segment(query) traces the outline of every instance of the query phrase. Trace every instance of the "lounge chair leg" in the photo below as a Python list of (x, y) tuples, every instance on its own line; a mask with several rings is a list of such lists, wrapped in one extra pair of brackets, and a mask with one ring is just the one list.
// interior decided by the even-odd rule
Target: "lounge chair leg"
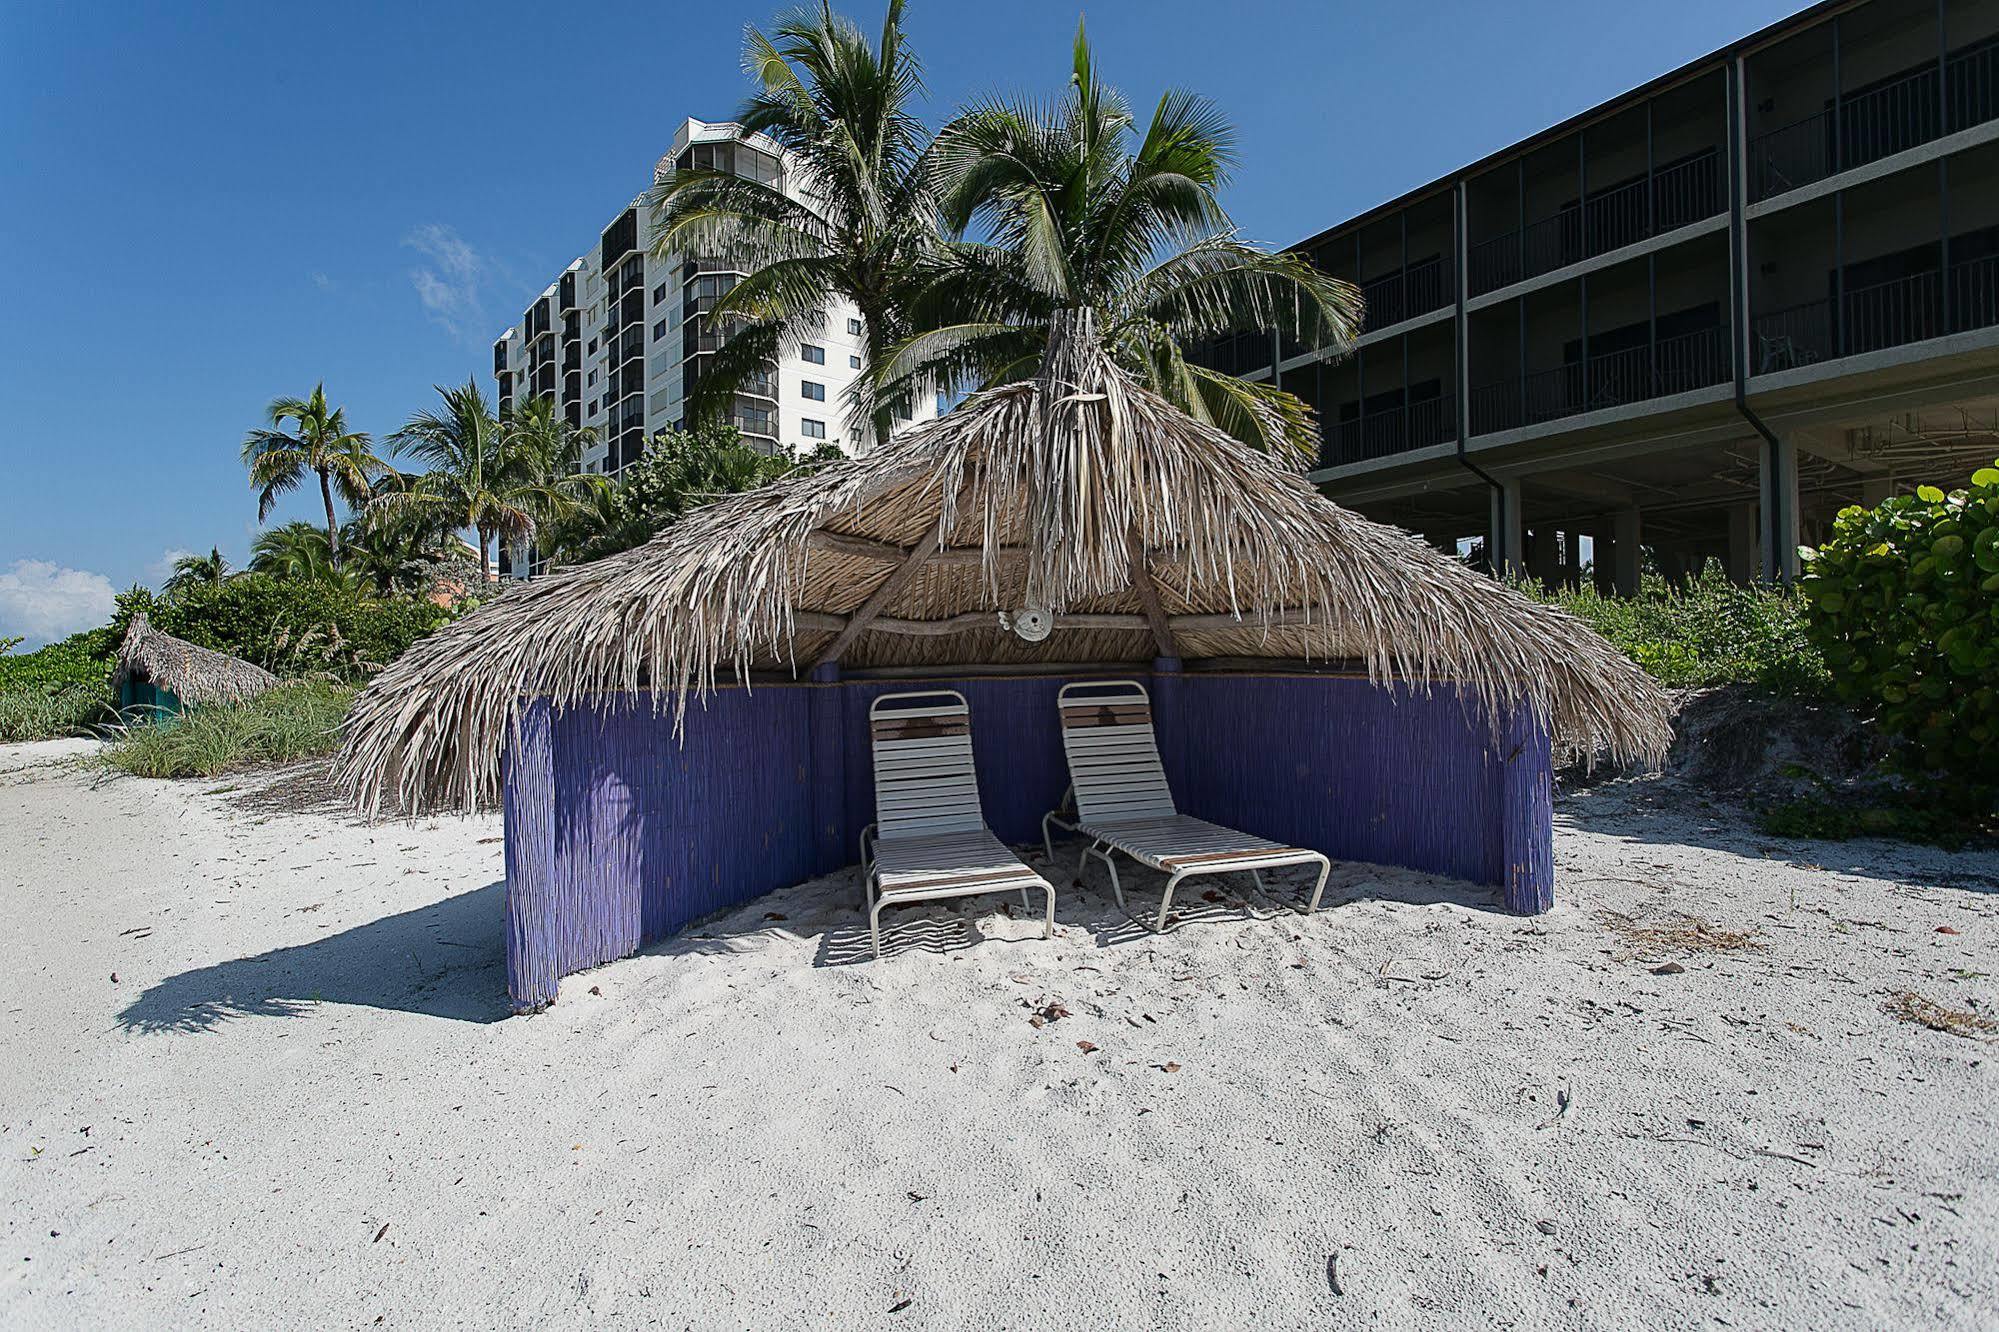
[(1052, 845), (1051, 825), (1050, 821), (1053, 816), (1052, 812), (1044, 816), (1041, 825), (1043, 837), (1045, 855), (1050, 864), (1055, 860)]
[(1044, 922), (1044, 939), (1052, 938), (1055, 903), (1055, 894), (1052, 886), (1049, 886), (1046, 891), (1047, 901)]
[(1111, 882), (1115, 898), (1121, 910), (1129, 911), (1121, 885), (1121, 880), (1112, 857), (1108, 853), (1098, 852), (1098, 856), (1106, 866)]
[(1253, 868), (1250, 871), (1255, 887), (1259, 893), (1268, 893), (1259, 869)]
[(1303, 910), (1303, 915), (1312, 915), (1318, 910), (1322, 894), (1330, 872), (1330, 860), (1322, 856), (1318, 858), (1320, 869), (1309, 903)]
[(883, 903), (877, 902), (870, 908), (870, 928), (875, 960), (879, 960), (882, 955), (881, 937), (879, 927), (879, 917)]
[(1160, 908), (1155, 932), (1166, 933), (1171, 901), (1175, 890), (1185, 871), (1183, 871), (1171, 875), (1166, 884)]

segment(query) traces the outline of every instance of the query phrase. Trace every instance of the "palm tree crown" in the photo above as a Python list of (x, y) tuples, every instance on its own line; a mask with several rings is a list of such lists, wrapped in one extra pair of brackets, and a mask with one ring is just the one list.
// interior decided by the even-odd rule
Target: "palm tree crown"
[(336, 492), (352, 509), (367, 502), (372, 481), (390, 469), (374, 452), (369, 434), (348, 430), (344, 409), (329, 405), (321, 382), (307, 398), (278, 397), (267, 408), (267, 425), (248, 434), (241, 453), (253, 486), (259, 489), (258, 521), (263, 522), (281, 496), (299, 488), (309, 475), (317, 478), (324, 507), (326, 532), (332, 565), (337, 568), (341, 559), (341, 542), (334, 500)]
[[(664, 175), (653, 192), (656, 257), (687, 252), (723, 256), (747, 275), (722, 297), (709, 315), (732, 334), (689, 397), (696, 415), (712, 416), (791, 342), (812, 336), (829, 295), (850, 300), (864, 318), (867, 362), (874, 365), (910, 331), (905, 314), (911, 278), (938, 241), (926, 152), (927, 134), (909, 107), (922, 90), (921, 70), (902, 28), (903, 0), (890, 0), (878, 44), (827, 4), (786, 16), (767, 34), (752, 27), (746, 35), (744, 65), (757, 90), (737, 114), (743, 130), (767, 135), (783, 148), (802, 201), (787, 194), (782, 181), (759, 182), (716, 169), (678, 169)], [(884, 395), (864, 376), (848, 398), (848, 418), (858, 436), (867, 425), (884, 438), (894, 407), (906, 406), (910, 385)]]
[(601, 478), (577, 471), (590, 432), (572, 429), (548, 397), (530, 399), (502, 417), (495, 416), (474, 379), (459, 387), (438, 387), (442, 408), (415, 414), (391, 438), (397, 450), (426, 464), (423, 474), (405, 477), (374, 497), (369, 506), (371, 517), (386, 523), (424, 512), (476, 533), (482, 579), (490, 579), (492, 540), (531, 540), (540, 524), (565, 516)]
[[(1318, 346), (1344, 347), (1358, 331), (1362, 306), (1357, 288), (1320, 272), (1298, 255), (1269, 253), (1241, 240), (1218, 198), (1234, 159), (1233, 132), (1214, 104), (1184, 91), (1164, 93), (1142, 133), (1122, 96), (1097, 78), (1085, 33), (1079, 25), (1068, 92), (1053, 108), (997, 99), (970, 109), (941, 130), (930, 156), (935, 188), (950, 235), (911, 311), (919, 330), (876, 367), (877, 383), (889, 392), (922, 378), (976, 388), (1029, 376), (1041, 365), (1051, 316), (1065, 308), (1090, 308), (1103, 342), (1122, 366), (1184, 410), (1247, 441), (1298, 459), (1315, 451), (1316, 435), (1307, 404), (1277, 389), (1192, 365), (1183, 356), (1187, 346), (1243, 328), (1274, 329)], [(962, 239), (973, 227), (983, 228), (983, 241)]]

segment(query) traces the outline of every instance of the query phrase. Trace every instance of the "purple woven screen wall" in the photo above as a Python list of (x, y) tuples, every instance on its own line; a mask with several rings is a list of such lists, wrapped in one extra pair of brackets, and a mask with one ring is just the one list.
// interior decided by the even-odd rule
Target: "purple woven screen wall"
[[(550, 1002), (560, 976), (634, 952), (702, 916), (854, 861), (859, 830), (874, 817), (866, 709), (882, 693), (921, 687), (957, 687), (971, 704), (982, 797), (990, 824), (1009, 843), (1037, 843), (1041, 816), (1058, 802), (1068, 782), (1054, 712), (1062, 677), (914, 681), (853, 681), (727, 689), (689, 708), (682, 739), (673, 736), (671, 716), (636, 700), (555, 714), (542, 701), (529, 704), (506, 767), (509, 992), (523, 1009)], [(1502, 887), (1509, 908), (1545, 911), (1553, 898), (1548, 738), (1529, 722), (1516, 718), (1500, 747), (1448, 692), (1423, 696), (1340, 677), (1177, 674), (1139, 674), (1154, 692), (1163, 758), (1182, 811), (1343, 858), (1397, 864)]]

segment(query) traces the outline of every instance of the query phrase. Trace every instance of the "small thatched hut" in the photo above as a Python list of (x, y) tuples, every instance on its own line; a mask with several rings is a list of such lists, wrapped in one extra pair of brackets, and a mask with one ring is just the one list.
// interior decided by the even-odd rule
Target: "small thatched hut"
[(120, 646), (113, 678), (121, 713), (129, 711), (160, 714), (210, 703), (249, 701), (278, 683), (277, 678), (258, 666), (227, 654), (199, 646), (153, 628), (144, 612), (135, 615)]
[[(1153, 692), (1164, 760), (1184, 811), (1341, 858), (1397, 863), (1499, 885), (1516, 910), (1543, 910), (1552, 900), (1550, 777), (1554, 750), (1655, 760), (1670, 739), (1666, 700), (1640, 670), (1572, 617), (1536, 604), (1402, 533), (1339, 509), (1298, 475), (1140, 389), (1097, 351), (1085, 315), (1057, 333), (1040, 379), (990, 390), (868, 454), (700, 509), (643, 547), (538, 579), (415, 646), (366, 689), (354, 709), (339, 770), (361, 808), (419, 810), (505, 799), (511, 992), (523, 1007), (551, 1000), (559, 975), (627, 953), (698, 916), (847, 863), (872, 812), (865, 712), (872, 697), (915, 680), (950, 683), (970, 698), (987, 815), (1002, 838), (1025, 843), (1066, 786), (1053, 697), (1070, 679), (1144, 676)], [(1028, 607), (1052, 612), (1052, 631), (1033, 642), (1021, 630)]]

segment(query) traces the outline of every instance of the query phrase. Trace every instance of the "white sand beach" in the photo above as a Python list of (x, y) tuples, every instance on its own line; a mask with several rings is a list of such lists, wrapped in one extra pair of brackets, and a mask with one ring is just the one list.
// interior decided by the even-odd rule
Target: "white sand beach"
[[(570, 978), (547, 1013), (506, 1015), (498, 818), (364, 826), (248, 779), (174, 784), (102, 777), (64, 744), (0, 747), (0, 1324), (10, 1328), (645, 1327), (1623, 1327), (1989, 1328), (1999, 1322), (1999, 1043), (1928, 1029), (1883, 1011), (1900, 991), (1972, 1014), (1999, 1015), (1999, 857), (1889, 844), (1780, 842), (1676, 783), (1619, 782), (1557, 802), (1558, 910), (1517, 919), (1465, 884), (1361, 865), (1337, 865), (1322, 913), (1307, 921), (1274, 897), (1189, 894), (1182, 928), (1155, 939), (1120, 916), (1103, 884), (1062, 894), (1052, 943), (994, 898), (891, 912), (891, 957), (874, 964), (850, 875), (770, 895), (637, 957)], [(1675, 910), (1751, 937), (1732, 950), (1662, 948), (1613, 927), (1670, 924)]]

